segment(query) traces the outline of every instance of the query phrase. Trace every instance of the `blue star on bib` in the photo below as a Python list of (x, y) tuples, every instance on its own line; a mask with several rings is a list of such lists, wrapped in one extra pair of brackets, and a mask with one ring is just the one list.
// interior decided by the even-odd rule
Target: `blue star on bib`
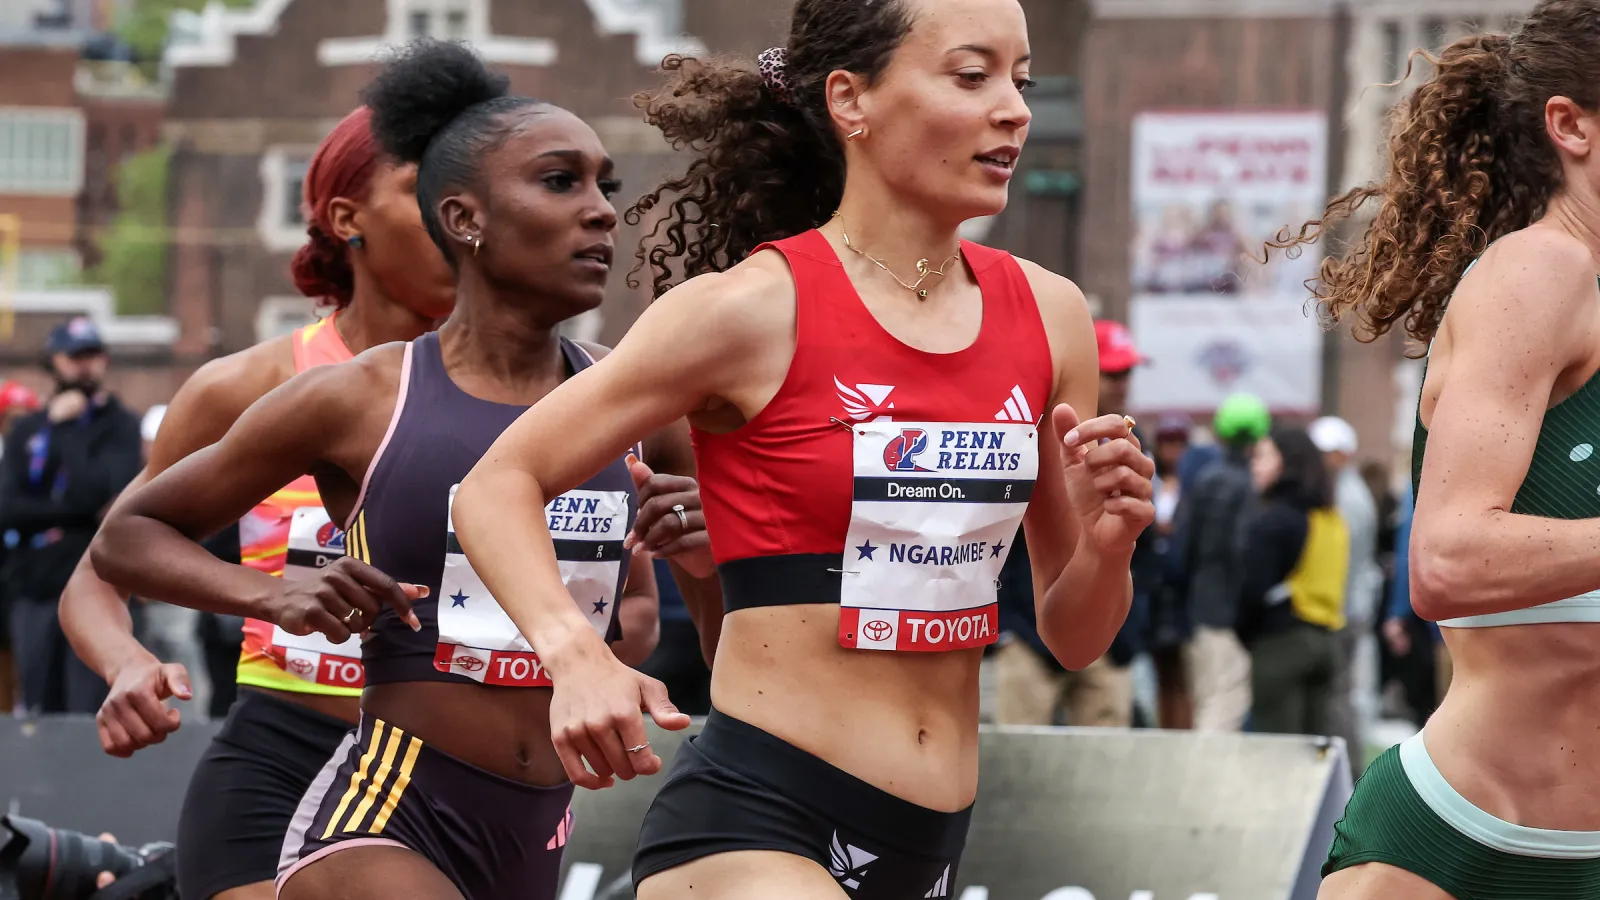
[(858, 560), (871, 560), (875, 561), (873, 554), (879, 548), (871, 544), (870, 539), (868, 539), (865, 544), (856, 547), (859, 554)]
[(450, 599), (452, 599), (454, 608), (464, 608), (466, 601), (469, 597), (459, 590), (456, 594), (452, 595)]

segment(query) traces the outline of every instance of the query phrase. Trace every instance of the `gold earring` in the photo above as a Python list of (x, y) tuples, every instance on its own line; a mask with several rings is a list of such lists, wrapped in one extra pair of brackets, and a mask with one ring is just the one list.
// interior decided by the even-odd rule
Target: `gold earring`
[(863, 135), (867, 129), (863, 127), (847, 136), (846, 141), (852, 141)]
[(474, 235), (472, 239), (473, 249), (473, 256), (476, 258), (479, 254), (482, 244), (482, 237)]

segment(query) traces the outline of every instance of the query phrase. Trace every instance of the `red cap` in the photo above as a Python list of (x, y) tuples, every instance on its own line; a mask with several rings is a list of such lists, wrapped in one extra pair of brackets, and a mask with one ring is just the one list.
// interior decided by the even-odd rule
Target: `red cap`
[(9, 412), (12, 408), (19, 407), (30, 411), (38, 409), (40, 405), (39, 400), (35, 392), (19, 382), (12, 381), (0, 382), (0, 413)]
[(1099, 366), (1101, 373), (1115, 373), (1127, 371), (1148, 361), (1136, 349), (1129, 329), (1122, 323), (1104, 320), (1094, 322), (1098, 348)]

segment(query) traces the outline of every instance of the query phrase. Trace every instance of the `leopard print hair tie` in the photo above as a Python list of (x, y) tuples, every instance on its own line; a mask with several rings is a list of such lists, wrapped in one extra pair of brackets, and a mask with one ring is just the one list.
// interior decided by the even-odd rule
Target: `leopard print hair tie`
[(758, 57), (758, 65), (764, 84), (779, 104), (794, 107), (793, 97), (787, 74), (787, 49), (776, 47), (763, 51)]

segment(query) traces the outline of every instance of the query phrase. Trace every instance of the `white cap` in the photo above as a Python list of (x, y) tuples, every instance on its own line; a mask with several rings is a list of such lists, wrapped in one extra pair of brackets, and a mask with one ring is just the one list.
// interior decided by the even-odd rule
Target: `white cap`
[(145, 442), (154, 442), (168, 407), (162, 404), (151, 407), (146, 413), (141, 422), (141, 436)]
[(1309, 434), (1314, 444), (1324, 453), (1341, 452), (1351, 456), (1356, 454), (1358, 447), (1358, 439), (1355, 429), (1347, 422), (1341, 418), (1329, 416), (1317, 419), (1310, 427)]

